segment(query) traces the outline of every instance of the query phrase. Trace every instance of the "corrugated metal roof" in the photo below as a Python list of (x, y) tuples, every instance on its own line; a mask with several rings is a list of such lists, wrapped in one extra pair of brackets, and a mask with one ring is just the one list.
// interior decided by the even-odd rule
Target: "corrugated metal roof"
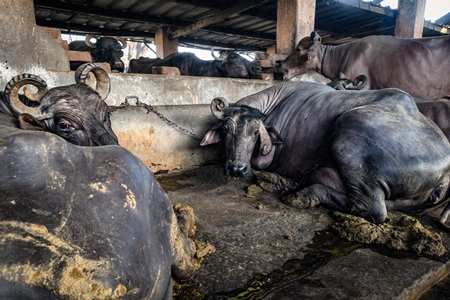
[[(170, 27), (173, 34), (179, 34), (179, 44), (253, 51), (264, 51), (276, 42), (277, 10), (277, 0), (246, 0), (242, 1), (206, 0), (163, 1), (158, 0), (34, 0), (36, 20), (38, 25), (61, 29), (63, 33), (79, 34), (94, 33), (104, 35), (125, 37), (133, 41), (153, 42), (156, 30), (163, 27)], [(322, 37), (324, 43), (338, 44), (369, 35), (379, 34), (394, 35), (396, 10), (383, 7), (359, 0), (317, 0), (316, 7), (315, 28)], [(426, 22), (422, 36), (442, 35), (449, 28)], [(189, 31), (190, 27), (196, 30)]]

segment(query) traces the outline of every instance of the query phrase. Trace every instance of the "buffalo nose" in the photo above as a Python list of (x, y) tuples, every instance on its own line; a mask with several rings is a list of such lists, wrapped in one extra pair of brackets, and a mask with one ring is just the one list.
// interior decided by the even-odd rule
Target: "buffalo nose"
[(241, 165), (230, 165), (229, 167), (230, 175), (234, 177), (239, 177), (244, 176), (244, 175), (247, 170), (247, 166)]

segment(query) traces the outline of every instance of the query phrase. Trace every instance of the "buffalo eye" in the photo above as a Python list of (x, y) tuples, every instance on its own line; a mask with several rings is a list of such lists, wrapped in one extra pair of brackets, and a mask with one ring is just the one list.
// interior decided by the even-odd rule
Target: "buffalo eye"
[(64, 133), (72, 133), (75, 129), (76, 128), (68, 123), (66, 123), (62, 122), (64, 123), (59, 123), (58, 126), (59, 130)]
[(118, 54), (120, 57), (124, 55), (123, 51), (121, 49), (120, 51), (119, 49)]
[(259, 135), (259, 130), (255, 130), (254, 135), (257, 136)]

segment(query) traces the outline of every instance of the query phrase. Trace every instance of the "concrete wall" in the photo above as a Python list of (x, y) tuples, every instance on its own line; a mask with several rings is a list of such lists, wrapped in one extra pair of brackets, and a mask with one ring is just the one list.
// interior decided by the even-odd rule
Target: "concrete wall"
[[(149, 167), (152, 172), (185, 170), (197, 167), (205, 162), (221, 160), (222, 155), (222, 148), (221, 144), (200, 147), (200, 138), (194, 137), (170, 125), (152, 112), (148, 113), (147, 109), (143, 107), (128, 106), (126, 107), (112, 107), (112, 114), (111, 119), (113, 129), (117, 136), (120, 144), (135, 154)], [(155, 106), (154, 108), (172, 122), (194, 134), (202, 137), (212, 126), (217, 120), (212, 114), (208, 105), (204, 104), (197, 105), (183, 105)]]
[(36, 25), (35, 21), (33, 0), (0, 0), (0, 74), (5, 70), (16, 70), (23, 71), (30, 68), (37, 67), (44, 67), (48, 70), (57, 71), (69, 70), (69, 62), (66, 56), (65, 52), (57, 42), (47, 34), (45, 30)]

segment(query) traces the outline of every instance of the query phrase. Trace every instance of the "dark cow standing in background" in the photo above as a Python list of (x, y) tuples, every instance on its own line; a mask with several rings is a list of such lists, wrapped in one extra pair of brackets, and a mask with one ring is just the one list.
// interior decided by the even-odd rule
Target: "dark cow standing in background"
[[(23, 83), (32, 84), (42, 80), (32, 75), (19, 75), (10, 82), (1, 96), (8, 109), (8, 113), (0, 113), (0, 242), (0, 299), (36, 299), (40, 300), (57, 299), (172, 299), (172, 277), (178, 280), (190, 278), (195, 270), (191, 260), (196, 250), (194, 242), (187, 237), (193, 230), (193, 216), (182, 210), (176, 215), (168, 198), (147, 167), (135, 156), (127, 150), (117, 145), (117, 139), (98, 123), (98, 115), (105, 128), (109, 126), (109, 116), (106, 106), (98, 93), (83, 84), (53, 88), (47, 92), (39, 82), (37, 96), (27, 92), (27, 97), (16, 95)], [(28, 103), (30, 99), (41, 99), (41, 104), (28, 111), (23, 105)], [(81, 130), (87, 138), (67, 138), (66, 134), (80, 135)], [(100, 147), (83, 147), (79, 145), (107, 145)], [(34, 130), (19, 129), (23, 125)], [(78, 74), (81, 78), (85, 76), (83, 71)], [(104, 83), (100, 77), (97, 82)], [(80, 119), (85, 122), (77, 124)]]
[(336, 46), (322, 45), (320, 36), (316, 32), (312, 32), (310, 36), (302, 39), (298, 44), (294, 52), (289, 55), (282, 63), (281, 67), (284, 73), (284, 78), (288, 79), (305, 73), (309, 70), (313, 70), (332, 80), (336, 79), (341, 71), (350, 78), (354, 78), (360, 74), (365, 74), (369, 79), (365, 89), (379, 89), (393, 87), (401, 89), (415, 97), (421, 97), (429, 100), (450, 99), (450, 78), (449, 74), (450, 66), (450, 36), (433, 37), (410, 39), (403, 39), (390, 36), (369, 36), (344, 44)]
[[(180, 75), (193, 76), (226, 77), (237, 78), (250, 78), (250, 77), (261, 73), (261, 67), (247, 60), (235, 52), (233, 51), (225, 51), (221, 53), (221, 57), (216, 57), (215, 60), (203, 60), (197, 57), (195, 54), (187, 52), (174, 53), (161, 60), (157, 61), (146, 62), (140, 58), (146, 65), (145, 67), (141, 67), (139, 73), (152, 74), (152, 66), (162, 66), (177, 67), (180, 71)], [(131, 59), (130, 65), (135, 62)]]
[[(85, 41), (74, 41), (69, 44), (69, 50), (78, 51), (86, 51), (91, 53), (92, 62), (102, 62), (109, 63), (112, 71), (115, 72), (124, 72), (124, 62), (120, 59), (124, 55), (123, 51), (127, 46), (126, 40), (120, 37), (113, 38), (111, 37), (98, 37), (92, 34), (88, 34)], [(83, 63), (71, 62), (70, 70), (75, 70)], [(90, 42), (93, 38), (97, 39), (95, 43)]]
[(158, 62), (162, 61), (162, 59), (160, 58), (155, 58), (141, 57), (138, 59), (131, 59), (129, 63), (128, 70), (127, 68), (126, 73), (141, 73), (142, 69), (146, 68), (150, 68), (150, 70), (152, 66)]
[[(302, 187), (294, 194), (285, 198), (286, 203), (298, 207), (311, 207), (321, 203), (339, 211), (356, 215), (375, 223), (384, 222), (388, 211), (411, 208), (421, 209), (448, 202), (450, 175), (450, 144), (436, 125), (420, 113), (412, 97), (399, 89), (386, 89), (374, 91), (337, 91), (325, 85), (303, 82), (286, 82), (241, 99), (234, 105), (229, 107), (221, 98), (214, 99), (211, 105), (212, 112), (219, 118), (219, 123), (207, 133), (200, 144), (204, 146), (224, 140), (226, 158), (225, 173), (234, 177), (253, 178), (252, 168), (263, 169), (296, 180)], [(446, 204), (439, 223), (450, 230), (445, 223), (450, 212), (450, 204)]]

